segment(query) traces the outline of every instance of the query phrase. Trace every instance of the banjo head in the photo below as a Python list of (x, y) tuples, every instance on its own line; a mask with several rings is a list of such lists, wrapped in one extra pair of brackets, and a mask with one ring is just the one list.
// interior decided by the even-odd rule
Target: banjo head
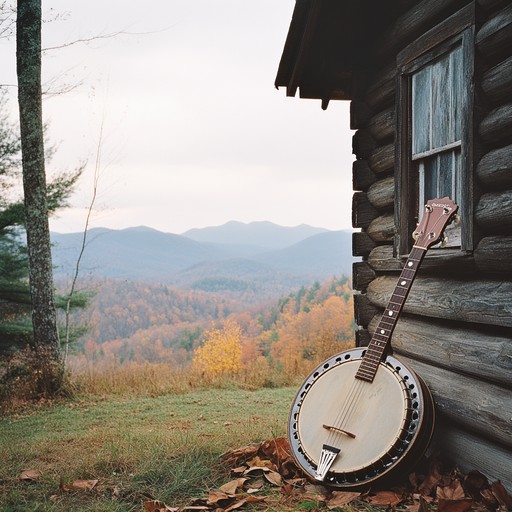
[[(389, 355), (381, 364), (372, 383), (354, 378), (366, 349), (361, 348), (347, 351), (332, 357), (316, 369), (306, 380), (295, 397), (290, 413), (288, 428), (290, 442), (296, 461), (309, 476), (330, 486), (338, 488), (356, 488), (381, 478), (396, 467), (402, 466), (417, 453), (416, 449), (424, 450), (431, 436), (433, 421), (433, 403), (426, 387), (420, 379), (400, 361)], [(318, 475), (324, 446), (336, 453), (325, 475)]]

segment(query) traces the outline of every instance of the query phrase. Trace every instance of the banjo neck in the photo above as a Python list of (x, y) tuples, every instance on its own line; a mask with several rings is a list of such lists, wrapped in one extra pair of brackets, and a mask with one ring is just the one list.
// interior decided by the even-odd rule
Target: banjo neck
[(375, 332), (372, 337), (356, 374), (355, 378), (372, 383), (378, 368), (390, 343), (390, 339), (419, 267), (429, 247), (437, 243), (442, 237), (444, 229), (456, 213), (458, 207), (448, 196), (440, 199), (428, 200), (422, 218), (413, 234), (415, 242), (411, 252), (406, 262), (394, 291)]
[(426, 253), (427, 249), (415, 245), (412, 250), (404, 266), (399, 279), (380, 321), (370, 341), (355, 377), (355, 378), (369, 382), (373, 382), (376, 373), (380, 363), (383, 359), (390, 342), (391, 337), (420, 265)]

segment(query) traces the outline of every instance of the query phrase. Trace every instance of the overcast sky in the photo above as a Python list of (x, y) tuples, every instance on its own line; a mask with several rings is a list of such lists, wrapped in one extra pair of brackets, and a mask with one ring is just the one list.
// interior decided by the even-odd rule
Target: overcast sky
[[(44, 99), (44, 116), (49, 124), (49, 137), (58, 149), (49, 169), (72, 169), (87, 160), (87, 169), (72, 199), (72, 206), (51, 222), (51, 229), (62, 232), (81, 231), (92, 193), (96, 152), (103, 122), (98, 192), (91, 225), (115, 228), (144, 225), (166, 232), (181, 233), (191, 228), (218, 225), (233, 219), (244, 222), (267, 220), (289, 227), (303, 223), (330, 229), (350, 229), (352, 151), (348, 102), (331, 102), (327, 111), (321, 110), (319, 101), (287, 98), (284, 89), (277, 91), (273, 85), (294, 6), (294, 0), (84, 0), (43, 0), (44, 18), (43, 47), (49, 48), (96, 36), (95, 40), (44, 52), (44, 82), (53, 93), (73, 89)], [(1, 41), (2, 83), (15, 84), (15, 60), (13, 42)]]

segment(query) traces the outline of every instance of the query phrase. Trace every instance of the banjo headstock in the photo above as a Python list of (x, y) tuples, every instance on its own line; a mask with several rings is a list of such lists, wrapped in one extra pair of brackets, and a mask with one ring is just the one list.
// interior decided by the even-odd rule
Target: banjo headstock
[(427, 201), (422, 219), (413, 233), (413, 237), (415, 241), (414, 245), (423, 249), (427, 249), (441, 240), (444, 230), (453, 218), (458, 209), (458, 205), (448, 197), (438, 199), (432, 199)]

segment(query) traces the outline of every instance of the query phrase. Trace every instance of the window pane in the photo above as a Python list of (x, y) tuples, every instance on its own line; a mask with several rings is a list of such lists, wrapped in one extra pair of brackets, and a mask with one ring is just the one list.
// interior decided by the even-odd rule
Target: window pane
[(424, 195), (424, 203), (430, 199), (436, 198), (438, 193), (438, 184), (439, 176), (438, 161), (438, 157), (434, 156), (425, 160), (424, 165)]
[(439, 178), (438, 197), (443, 197), (447, 196), (453, 198), (454, 183), (453, 182), (454, 178), (455, 158), (453, 151), (447, 152), (439, 155)]
[(452, 75), (450, 65), (450, 56), (447, 55), (432, 65), (432, 108), (433, 112), (432, 117), (432, 147), (436, 149), (454, 141), (453, 137), (453, 133), (450, 133), (453, 123), (452, 119), (454, 114), (452, 108), (453, 95), (452, 88)]
[(452, 78), (453, 102), (451, 108), (452, 114), (450, 118), (452, 123), (453, 141), (461, 140), (462, 134), (462, 109), (461, 109), (463, 94), (463, 74), (462, 47), (459, 47), (450, 54), (453, 80)]
[(431, 149), (430, 136), (431, 114), (431, 67), (429, 66), (412, 75), (412, 94), (413, 98), (412, 119), (413, 146), (412, 151), (415, 154), (427, 151)]

